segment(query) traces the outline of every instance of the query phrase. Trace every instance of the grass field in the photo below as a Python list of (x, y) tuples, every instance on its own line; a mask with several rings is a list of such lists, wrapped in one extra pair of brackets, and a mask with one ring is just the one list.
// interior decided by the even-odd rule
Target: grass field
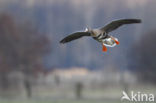
[[(135, 102), (123, 101), (120, 100), (122, 95), (122, 88), (119, 88), (115, 87), (117, 88), (96, 89), (90, 90), (92, 89), (84, 89), (83, 93), (82, 91), (82, 95), (81, 99), (76, 99), (76, 97), (74, 93), (74, 90), (71, 89), (67, 90), (58, 89), (52, 90), (54, 89), (47, 89), (50, 91), (47, 91), (43, 89), (39, 89), (39, 91), (35, 91), (33, 94), (32, 98), (28, 99), (24, 96), (11, 98), (9, 99), (5, 97), (0, 97), (0, 103), (135, 103)], [(156, 91), (155, 87), (150, 86), (146, 86), (146, 89), (145, 87), (141, 87), (129, 88), (130, 92), (132, 90), (136, 92), (137, 94), (137, 91), (141, 91), (143, 93), (154, 93), (155, 89)], [(138, 103), (156, 103), (154, 102), (137, 102)], [(16, 94), (18, 94), (17, 92)]]
[(103, 100), (34, 100), (30, 99), (28, 100), (0, 100), (0, 103), (119, 103), (121, 102), (117, 102), (113, 100), (105, 100), (107, 101)]
[(6, 101), (2, 100), (4, 101), (0, 101), (0, 103), (120, 103), (122, 102), (110, 101), (97, 101), (83, 100), (76, 101), (72, 100), (68, 100), (62, 101), (64, 100), (52, 101), (45, 101), (47, 100), (43, 101), (40, 101), (36, 100), (38, 101), (34, 100), (29, 100), (23, 101), (15, 100), (11, 101), (13, 100), (4, 100)]
[[(47, 99), (49, 100), (43, 99), (45, 100), (36, 99), (38, 100), (30, 99), (17, 100), (13, 99), (15, 100), (0, 100), (0, 103), (134, 103), (132, 102), (124, 101), (124, 102), (117, 100), (103, 100), (105, 99), (101, 100), (88, 100), (84, 99), (78, 100), (74, 99), (76, 100), (72, 99), (74, 100), (51, 100)], [(136, 102), (139, 103), (148, 103), (148, 102)], [(155, 102), (151, 102), (153, 103)], [(149, 103), (152, 103), (150, 102)]]

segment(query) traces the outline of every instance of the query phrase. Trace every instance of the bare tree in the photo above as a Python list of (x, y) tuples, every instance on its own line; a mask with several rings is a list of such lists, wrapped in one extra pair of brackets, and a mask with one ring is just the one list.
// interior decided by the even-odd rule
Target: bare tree
[(155, 46), (156, 42), (156, 32), (155, 30), (150, 32), (146, 33), (139, 41), (138, 40), (131, 50), (134, 50), (131, 53), (131, 61), (130, 66), (132, 67), (133, 71), (137, 73), (138, 78), (145, 82), (156, 83), (156, 61), (155, 63), (156, 59), (156, 44)]
[(81, 82), (77, 82), (75, 85), (75, 91), (76, 97), (77, 99), (81, 99), (82, 97), (83, 85), (83, 83)]
[[(0, 58), (2, 58), (0, 62), (0, 64), (4, 64), (0, 66), (0, 73), (6, 75), (3, 73), (7, 73), (7, 71), (18, 70), (22, 71), (25, 76), (24, 83), (25, 88), (26, 88), (28, 98), (29, 97), (31, 97), (32, 92), (31, 83), (33, 82), (31, 82), (35, 72), (38, 66), (42, 66), (43, 68), (43, 57), (48, 53), (51, 51), (51, 45), (50, 41), (47, 36), (41, 33), (30, 23), (25, 22), (23, 23), (19, 23), (13, 19), (14, 18), (9, 15), (5, 14), (1, 14), (0, 17)], [(4, 82), (1, 84), (5, 84), (4, 88), (5, 87), (7, 87), (7, 81), (5, 76), (1, 75), (1, 82)]]

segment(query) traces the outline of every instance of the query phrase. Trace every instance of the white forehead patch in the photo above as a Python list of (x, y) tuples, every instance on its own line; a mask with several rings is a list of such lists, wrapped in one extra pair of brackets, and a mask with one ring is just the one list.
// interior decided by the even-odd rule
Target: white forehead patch
[(88, 32), (89, 31), (87, 27), (85, 30), (85, 32)]

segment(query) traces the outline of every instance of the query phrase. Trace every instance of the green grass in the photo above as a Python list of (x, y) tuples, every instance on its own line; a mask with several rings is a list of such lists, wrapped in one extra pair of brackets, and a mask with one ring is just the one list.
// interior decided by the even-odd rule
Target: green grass
[(21, 100), (17, 99), (12, 99), (14, 100), (10, 99), (11, 100), (2, 99), (4, 100), (0, 100), (0, 103), (120, 103), (122, 102), (118, 102), (115, 100), (97, 100), (83, 99), (80, 100), (76, 99), (72, 99), (68, 100), (64, 99), (63, 101), (63, 99), (59, 100), (55, 100), (47, 99), (48, 100), (44, 99), (19, 99)]
[[(126, 101), (122, 102), (117, 100), (82, 100), (84, 99), (80, 100), (75, 100), (77, 99), (73, 100), (44, 100), (46, 99), (42, 100), (36, 99), (38, 100), (30, 99), (24, 99), (22, 100), (0, 100), (0, 103), (133, 103), (131, 102), (124, 102)], [(136, 102), (139, 103), (145, 103), (145, 102)], [(149, 103), (147, 101), (146, 103)]]

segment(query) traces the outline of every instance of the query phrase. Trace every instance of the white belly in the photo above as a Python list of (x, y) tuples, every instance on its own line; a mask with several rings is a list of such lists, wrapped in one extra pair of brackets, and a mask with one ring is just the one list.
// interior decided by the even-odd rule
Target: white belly
[[(111, 38), (107, 38), (103, 40), (102, 39), (102, 43), (106, 46), (108, 47), (112, 47), (116, 46), (116, 42)], [(117, 38), (114, 39), (119, 40)]]

